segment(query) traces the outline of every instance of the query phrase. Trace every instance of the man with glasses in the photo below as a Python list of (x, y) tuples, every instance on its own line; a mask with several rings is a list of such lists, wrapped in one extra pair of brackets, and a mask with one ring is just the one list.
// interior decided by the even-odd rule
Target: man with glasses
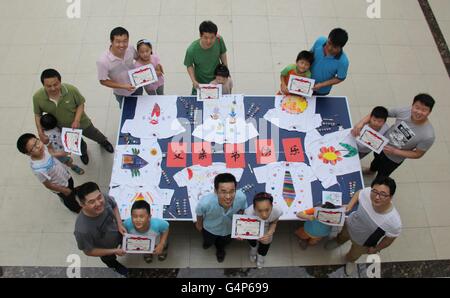
[(121, 256), (125, 255), (125, 251), (118, 246), (122, 243), (122, 237), (127, 231), (123, 225), (117, 205), (113, 198), (105, 194), (101, 193), (97, 184), (93, 182), (88, 182), (76, 188), (77, 196), (82, 209), (76, 221), (74, 233), (77, 242), (78, 248), (84, 252), (87, 256), (98, 257), (110, 268), (112, 268), (121, 275), (127, 276), (128, 272), (127, 268), (117, 261), (117, 256)]
[(195, 210), (197, 215), (196, 221), (195, 225), (198, 231), (202, 233), (203, 239), (203, 248), (206, 249), (215, 244), (216, 250), (217, 262), (223, 262), (225, 257), (225, 246), (231, 242), (232, 219), (234, 214), (242, 214), (247, 207), (247, 202), (246, 195), (241, 191), (236, 191), (237, 183), (236, 179), (232, 174), (224, 173), (216, 176), (214, 180), (214, 193), (203, 196), (200, 200)]
[(65, 206), (74, 213), (79, 213), (81, 208), (75, 198), (74, 189), (74, 182), (70, 174), (62, 163), (51, 155), (41, 140), (37, 138), (34, 134), (26, 133), (19, 137), (17, 144), (18, 151), (30, 157), (30, 165), (33, 172), (38, 179), (45, 187), (58, 195)]
[(371, 187), (365, 188), (357, 192), (353, 197), (347, 207), (347, 212), (353, 209), (355, 204), (359, 203), (358, 209), (347, 218), (343, 228), (336, 238), (329, 241), (325, 244), (325, 248), (331, 250), (345, 243), (349, 240), (353, 243), (350, 250), (345, 256), (346, 264), (345, 271), (347, 275), (351, 275), (355, 271), (356, 267), (355, 261), (363, 254), (375, 254), (390, 246), (401, 233), (402, 223), (398, 212), (392, 203), (392, 199), (396, 189), (396, 182), (391, 178), (382, 176), (377, 178), (372, 182)]

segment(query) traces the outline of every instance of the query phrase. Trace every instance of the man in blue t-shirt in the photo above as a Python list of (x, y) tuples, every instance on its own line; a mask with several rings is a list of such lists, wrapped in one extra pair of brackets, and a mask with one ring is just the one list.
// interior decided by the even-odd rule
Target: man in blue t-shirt
[(348, 35), (346, 31), (340, 28), (336, 28), (332, 30), (327, 38), (323, 36), (318, 38), (310, 51), (314, 53), (314, 61), (311, 67), (312, 77), (315, 80), (314, 95), (327, 95), (330, 93), (332, 86), (340, 83), (346, 79), (349, 65), (349, 61), (346, 54), (344, 53), (343, 48), (348, 40)]
[(231, 242), (232, 220), (234, 214), (242, 214), (247, 207), (247, 200), (245, 194), (241, 191), (236, 191), (237, 183), (236, 179), (232, 174), (224, 173), (216, 176), (214, 180), (214, 193), (207, 194), (201, 198), (196, 208), (197, 220), (195, 224), (198, 231), (202, 233), (203, 239), (203, 248), (206, 249), (215, 244), (216, 250), (216, 255), (218, 262), (223, 262), (225, 257), (225, 246)]

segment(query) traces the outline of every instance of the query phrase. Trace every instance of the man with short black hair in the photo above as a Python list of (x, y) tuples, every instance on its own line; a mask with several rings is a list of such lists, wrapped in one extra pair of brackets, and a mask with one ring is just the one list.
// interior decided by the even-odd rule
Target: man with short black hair
[(349, 65), (349, 61), (347, 56), (343, 49), (348, 40), (348, 34), (344, 29), (338, 28), (334, 28), (329, 35), (327, 39), (325, 36), (318, 38), (311, 49), (314, 54), (314, 61), (311, 67), (312, 77), (315, 81), (314, 91), (314, 95), (320, 95), (324, 96), (329, 94), (333, 85), (339, 84), (346, 79)]
[(208, 84), (216, 78), (214, 73), (217, 66), (221, 63), (228, 67), (226, 51), (227, 51), (223, 38), (217, 34), (218, 30), (217, 26), (212, 21), (204, 21), (199, 25), (200, 38), (192, 43), (187, 49), (184, 62), (193, 85), (192, 91), (192, 95), (196, 95), (196, 91), (199, 87), (199, 84)]
[(234, 214), (242, 214), (247, 207), (247, 202), (246, 195), (241, 191), (236, 191), (237, 183), (236, 179), (232, 174), (224, 173), (216, 176), (214, 180), (214, 193), (208, 194), (201, 198), (196, 208), (197, 220), (195, 224), (198, 231), (202, 233), (203, 239), (203, 248), (206, 249), (215, 244), (216, 250), (217, 262), (223, 262), (225, 257), (225, 247), (231, 240), (232, 219)]
[(117, 205), (113, 198), (105, 194), (102, 194), (97, 184), (93, 182), (88, 182), (76, 188), (77, 197), (82, 208), (80, 213), (77, 218), (75, 225), (74, 234), (77, 242), (78, 248), (84, 252), (87, 256), (98, 257), (110, 268), (112, 268), (119, 273), (126, 276), (128, 272), (127, 268), (117, 261), (116, 256), (121, 256), (125, 255), (125, 251), (118, 247), (122, 242), (122, 238), (127, 232), (122, 222)]
[(362, 254), (375, 254), (390, 246), (394, 241), (400, 235), (402, 226), (400, 215), (392, 203), (392, 200), (396, 190), (396, 184), (394, 180), (388, 177), (378, 177), (372, 182), (371, 187), (365, 188), (357, 192), (353, 197), (346, 208), (347, 212), (351, 211), (357, 202), (359, 208), (349, 216), (346, 220), (342, 230), (335, 239), (330, 240), (325, 244), (325, 248), (331, 250), (345, 243), (350, 240), (352, 243), (350, 250), (345, 257), (346, 264), (345, 271), (347, 275), (351, 275), (356, 269), (356, 262)]
[[(389, 144), (384, 147), (383, 151), (379, 154), (375, 154), (375, 157), (371, 164), (369, 169), (364, 169), (363, 173), (367, 175), (373, 174), (377, 172), (377, 177), (382, 176), (389, 176), (402, 164), (405, 159), (420, 159), (430, 149), (435, 140), (435, 133), (432, 125), (428, 118), (432, 111), (435, 101), (430, 95), (422, 93), (414, 97), (412, 106), (399, 108), (389, 109), (389, 117), (396, 118), (395, 124), (390, 127), (383, 135), (389, 139)], [(353, 134), (357, 136), (365, 124), (369, 121), (371, 115), (367, 115), (354, 127)]]
[(113, 89), (113, 92), (121, 108), (122, 106), (124, 98), (133, 95), (143, 95), (143, 88), (136, 89), (131, 83), (129, 78), (128, 71), (134, 69), (134, 59), (137, 59), (137, 53), (134, 47), (129, 45), (129, 33), (124, 27), (115, 27), (110, 34), (110, 40), (111, 44), (108, 50), (102, 53), (97, 62), (98, 79), (102, 85)]
[[(49, 140), (45, 134), (41, 125), (40, 120), (43, 113), (48, 113), (53, 115), (57, 120), (59, 129), (63, 127), (77, 129), (82, 129), (82, 135), (100, 144), (104, 149), (110, 153), (114, 153), (114, 148), (105, 135), (96, 128), (84, 111), (85, 103), (85, 99), (75, 86), (61, 82), (61, 75), (56, 69), (47, 69), (42, 72), (40, 79), (43, 87), (36, 92), (33, 97), (33, 102), (36, 126), (40, 139), (47, 144)], [(82, 139), (81, 146), (82, 157), (80, 157), (83, 163), (87, 165), (89, 161), (86, 143)]]

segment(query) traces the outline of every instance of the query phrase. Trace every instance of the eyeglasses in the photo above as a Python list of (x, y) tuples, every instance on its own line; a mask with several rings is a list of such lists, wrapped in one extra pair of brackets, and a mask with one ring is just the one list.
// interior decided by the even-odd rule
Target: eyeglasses
[(30, 153), (35, 151), (41, 143), (42, 142), (38, 139), (36, 139), (33, 146), (29, 152), (30, 152)]
[(235, 194), (236, 192), (235, 190), (230, 192), (219, 191), (218, 194), (222, 196), (230, 195), (231, 196)]
[(386, 199), (390, 197), (390, 195), (383, 192), (378, 192), (377, 190), (373, 189), (372, 188), (371, 192), (373, 195), (378, 196), (382, 199)]

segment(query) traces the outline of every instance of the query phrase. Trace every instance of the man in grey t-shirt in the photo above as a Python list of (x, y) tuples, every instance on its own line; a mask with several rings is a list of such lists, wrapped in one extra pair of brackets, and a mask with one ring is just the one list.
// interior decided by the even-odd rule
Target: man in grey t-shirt
[(93, 182), (88, 182), (77, 187), (77, 196), (82, 209), (76, 221), (74, 233), (77, 243), (79, 249), (83, 251), (86, 255), (94, 257), (100, 257), (103, 262), (110, 268), (112, 268), (120, 274), (127, 276), (128, 272), (127, 268), (125, 267), (116, 260), (116, 255), (121, 256), (125, 255), (125, 251), (118, 247), (122, 242), (122, 236), (127, 232), (123, 225), (117, 205), (113, 199), (107, 195), (101, 193), (97, 184)]
[[(372, 174), (378, 172), (377, 177), (384, 176), (390, 176), (393, 171), (406, 159), (419, 159), (430, 149), (435, 140), (435, 135), (433, 127), (428, 118), (432, 110), (435, 103), (434, 99), (429, 94), (419, 94), (414, 98), (412, 107), (397, 108), (389, 110), (389, 117), (396, 118), (395, 124), (390, 127), (383, 135), (389, 139), (389, 143), (380, 154), (375, 154), (375, 157), (371, 164), (369, 169), (364, 170), (364, 174)], [(355, 127), (353, 131), (353, 135), (358, 135), (363, 126), (367, 123), (369, 117), (365, 116)]]

